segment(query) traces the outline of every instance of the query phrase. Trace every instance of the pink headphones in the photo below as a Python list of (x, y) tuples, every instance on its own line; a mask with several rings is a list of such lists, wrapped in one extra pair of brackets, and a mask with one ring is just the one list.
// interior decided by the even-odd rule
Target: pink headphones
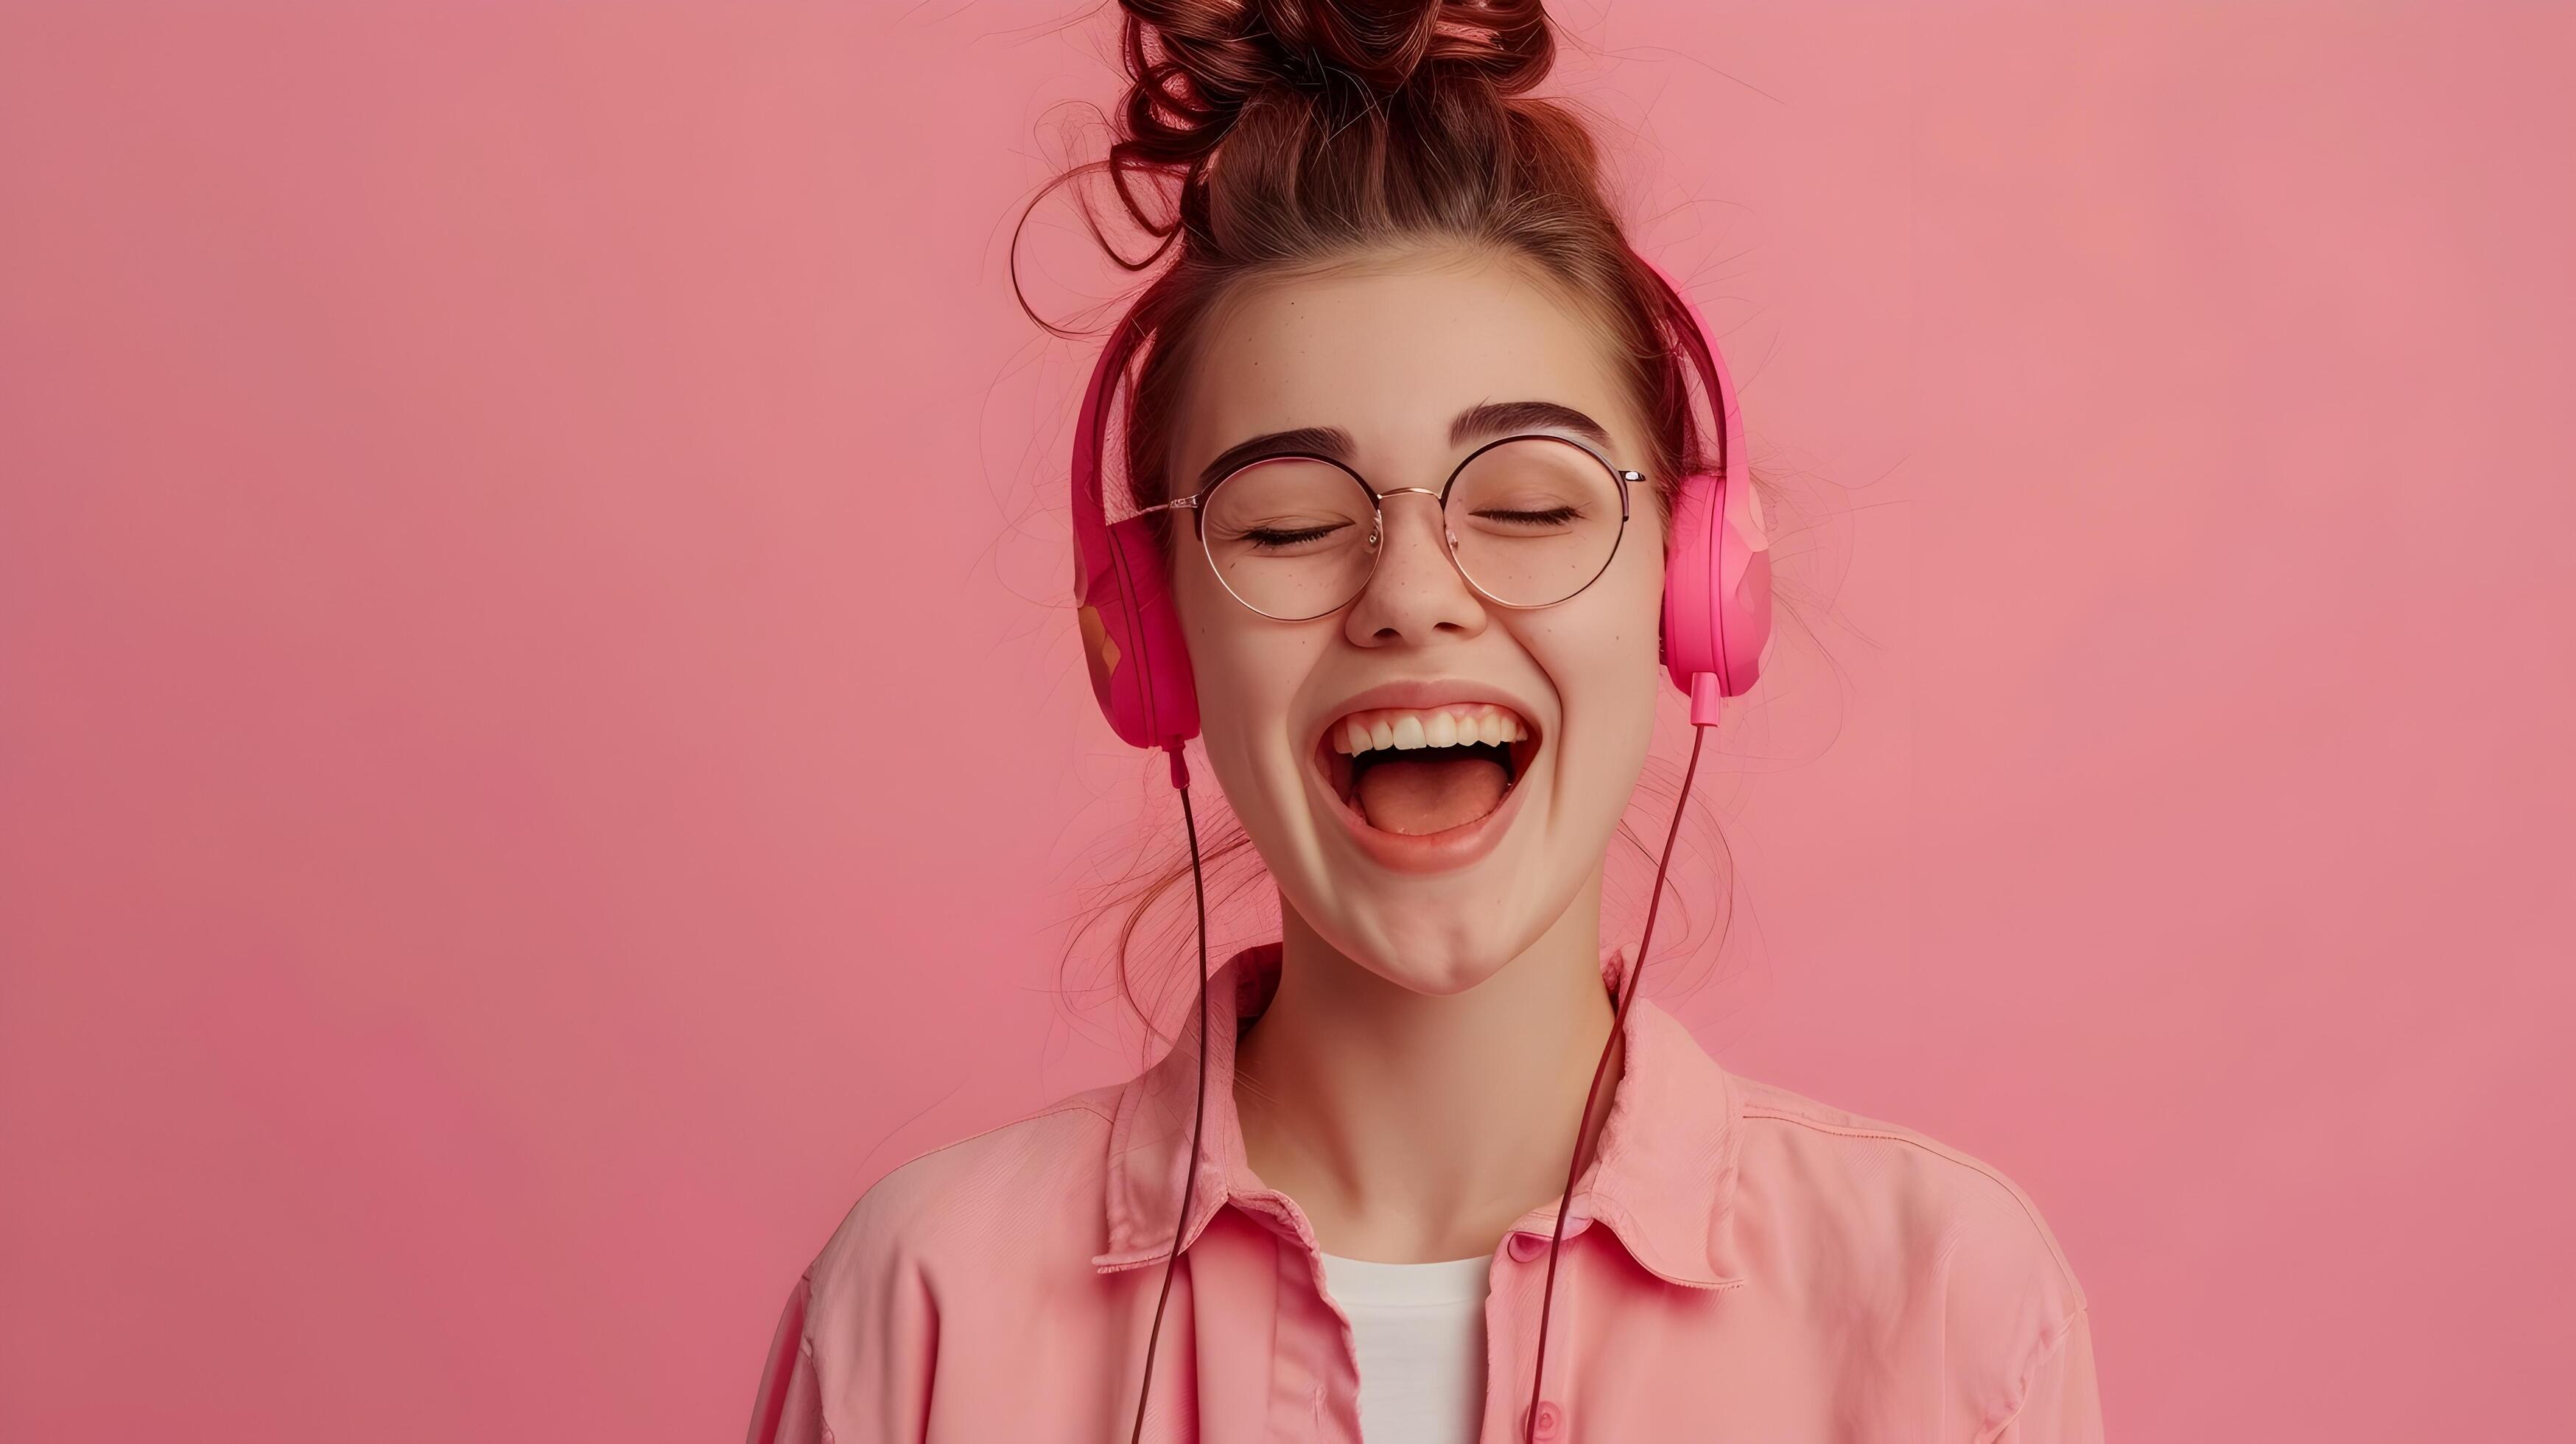
[[(1104, 498), (1102, 456), (1107, 409), (1133, 347), (1132, 318), (1121, 322), (1088, 381), (1074, 437), (1071, 476), (1079, 624), (1095, 695), (1116, 735), (1131, 745), (1177, 751), (1200, 730), (1197, 701), (1186, 644), (1171, 599), (1167, 560), (1146, 516), (1109, 523)], [(1653, 269), (1688, 314), (1692, 329), (1683, 339), (1716, 376), (1722, 437), (1718, 471), (1690, 476), (1678, 487), (1668, 539), (1661, 633), (1663, 659), (1673, 682), (1690, 697), (1694, 725), (1715, 725), (1721, 698), (1743, 694), (1758, 679), (1771, 626), (1770, 570), (1761, 507), (1744, 472), (1744, 432), (1735, 389), (1696, 305), (1659, 270)]]

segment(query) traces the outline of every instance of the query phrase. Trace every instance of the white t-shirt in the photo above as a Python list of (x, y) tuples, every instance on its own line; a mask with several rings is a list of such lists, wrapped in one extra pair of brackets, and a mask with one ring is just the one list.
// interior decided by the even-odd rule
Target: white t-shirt
[(1432, 1263), (1396, 1264), (1322, 1255), (1327, 1293), (1349, 1318), (1355, 1335), (1362, 1435), (1367, 1444), (1473, 1444), (1481, 1424), (1485, 1363), (1484, 1312), (1491, 1262), (1488, 1256)]

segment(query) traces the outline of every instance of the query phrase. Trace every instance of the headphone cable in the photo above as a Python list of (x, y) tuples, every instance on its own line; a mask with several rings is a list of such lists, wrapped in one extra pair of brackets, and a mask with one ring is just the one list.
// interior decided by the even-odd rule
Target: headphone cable
[(1582, 1161), (1582, 1134), (1605, 1075), (1611, 1051), (1621, 1036), (1625, 1015), (1636, 994), (1651, 941), (1669, 864), (1709, 725), (1695, 722), (1693, 746), (1656, 874), (1636, 963), (1620, 990), (1613, 1022), (1578, 1121), (1577, 1137), (1564, 1191), (1560, 1198), (1551, 1238), (1529, 1407), (1524, 1411), (1523, 1436), (1527, 1444), (1534, 1444), (1543, 1387), (1548, 1324), (1566, 1215)]
[(1190, 1159), (1171, 1254), (1167, 1256), (1141, 1381), (1131, 1444), (1140, 1444), (1159, 1334), (1170, 1292), (1174, 1267), (1188, 1223), (1199, 1162), (1208, 1083), (1207, 1047), (1209, 1000), (1209, 977), (1205, 904), (1201, 857), (1191, 802), (1187, 770), (1179, 743), (1169, 745), (1172, 780), (1181, 797), (1189, 846), (1194, 898), (1196, 905), (1200, 984), (1197, 1105), (1194, 1118)]

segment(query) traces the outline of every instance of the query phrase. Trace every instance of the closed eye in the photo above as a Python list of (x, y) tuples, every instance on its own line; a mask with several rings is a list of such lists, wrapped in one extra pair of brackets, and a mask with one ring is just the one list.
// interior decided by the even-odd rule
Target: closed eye
[(1480, 518), (1520, 525), (1563, 525), (1579, 518), (1580, 512), (1574, 507), (1561, 505), (1541, 510), (1485, 509), (1473, 513)]
[(1241, 533), (1240, 539), (1260, 548), (1275, 549), (1296, 546), (1320, 540), (1348, 527), (1349, 523), (1330, 523), (1299, 528), (1263, 527), (1250, 528)]

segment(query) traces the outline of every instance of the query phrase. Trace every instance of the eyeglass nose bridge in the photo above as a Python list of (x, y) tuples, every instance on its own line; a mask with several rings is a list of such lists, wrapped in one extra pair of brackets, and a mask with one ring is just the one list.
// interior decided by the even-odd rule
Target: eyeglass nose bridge
[(1456, 566), (1455, 537), (1448, 527), (1444, 493), (1426, 487), (1408, 486), (1372, 493), (1373, 509), (1372, 527), (1368, 542), (1372, 557), (1372, 568), (1382, 540), (1384, 517), (1383, 503), (1387, 498), (1410, 493), (1431, 497), (1441, 514), (1441, 537), (1450, 560)]

